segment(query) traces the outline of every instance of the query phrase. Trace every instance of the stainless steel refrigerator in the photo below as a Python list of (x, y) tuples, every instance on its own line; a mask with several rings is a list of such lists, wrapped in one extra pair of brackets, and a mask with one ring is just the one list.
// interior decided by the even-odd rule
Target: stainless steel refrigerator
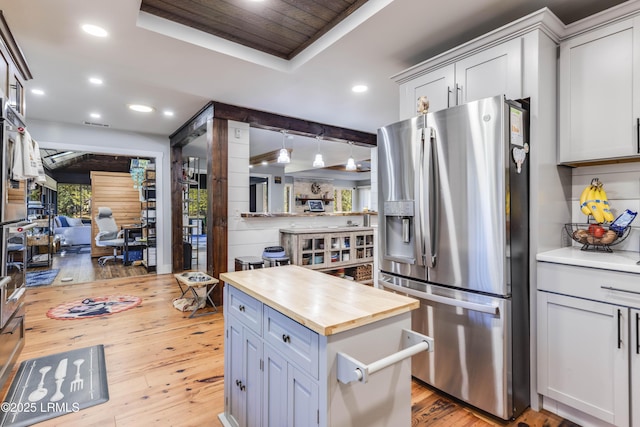
[(521, 103), (505, 101), (504, 96), (495, 96), (400, 122), (378, 129), (379, 237), (379, 284), (386, 289), (418, 298), (422, 305), (412, 313), (412, 329), (434, 338), (434, 351), (413, 356), (412, 375), (456, 398), (503, 419), (516, 418), (529, 404), (529, 270), (528, 115)]

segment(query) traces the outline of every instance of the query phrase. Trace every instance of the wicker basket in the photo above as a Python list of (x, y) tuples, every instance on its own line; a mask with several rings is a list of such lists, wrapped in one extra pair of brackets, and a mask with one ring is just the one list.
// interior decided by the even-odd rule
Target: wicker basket
[(355, 276), (355, 280), (358, 281), (362, 281), (371, 280), (372, 276), (373, 268), (371, 264), (365, 264), (356, 267)]

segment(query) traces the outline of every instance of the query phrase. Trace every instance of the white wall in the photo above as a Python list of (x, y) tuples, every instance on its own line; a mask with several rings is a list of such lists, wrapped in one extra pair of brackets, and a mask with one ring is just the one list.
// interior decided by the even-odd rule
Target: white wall
[(171, 272), (171, 230), (170, 163), (170, 144), (169, 139), (162, 136), (120, 131), (106, 128), (97, 128), (81, 125), (58, 123), (29, 119), (29, 132), (42, 148), (82, 151), (105, 154), (116, 154), (136, 157), (155, 158), (156, 168), (157, 224), (157, 270), (159, 274)]
[[(619, 216), (626, 208), (636, 212), (640, 212), (640, 163), (621, 163), (619, 164), (598, 166), (580, 167), (572, 170), (571, 204), (572, 212), (572, 223), (585, 223), (588, 219), (581, 211), (579, 204), (579, 198), (583, 189), (596, 177), (603, 183), (614, 217)], [(611, 247), (615, 251), (623, 250), (640, 252), (640, 218), (636, 218), (632, 224), (632, 230), (625, 240)], [(573, 240), (569, 241), (575, 246), (582, 246)]]

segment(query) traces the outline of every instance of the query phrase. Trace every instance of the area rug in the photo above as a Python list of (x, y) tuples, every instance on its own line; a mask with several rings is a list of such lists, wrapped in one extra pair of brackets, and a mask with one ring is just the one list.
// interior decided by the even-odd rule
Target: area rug
[(29, 426), (42, 421), (74, 412), (108, 401), (109, 397), (103, 344), (22, 361), (7, 394), (1, 405), (0, 418), (0, 427), (10, 426), (14, 427)]
[(54, 281), (60, 269), (51, 269), (49, 270), (43, 270), (28, 272), (26, 274), (26, 287), (33, 287), (49, 285)]
[(125, 295), (108, 295), (110, 296), (91, 297), (62, 304), (49, 310), (47, 316), (53, 319), (64, 320), (83, 319), (104, 316), (121, 312), (140, 305), (142, 301), (140, 297)]

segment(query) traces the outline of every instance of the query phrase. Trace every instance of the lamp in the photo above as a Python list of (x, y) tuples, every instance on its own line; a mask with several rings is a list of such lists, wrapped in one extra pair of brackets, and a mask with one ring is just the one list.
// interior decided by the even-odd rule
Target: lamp
[(322, 155), (320, 152), (320, 141), (321, 137), (317, 135), (316, 139), (317, 139), (318, 150), (315, 156), (313, 163), (313, 167), (316, 168), (320, 168), (325, 166), (325, 164), (323, 160)]
[(285, 147), (285, 140), (287, 131), (285, 130), (281, 130), (281, 132), (283, 136), (282, 144), (282, 148), (280, 149), (279, 154), (277, 159), (277, 163), (282, 164), (286, 164), (290, 163), (290, 157), (288, 151)]
[(353, 144), (350, 140), (349, 144), (350, 148), (350, 156), (348, 159), (346, 166), (346, 170), (349, 171), (354, 171), (358, 168), (357, 167), (354, 160), (352, 152), (352, 146)]

